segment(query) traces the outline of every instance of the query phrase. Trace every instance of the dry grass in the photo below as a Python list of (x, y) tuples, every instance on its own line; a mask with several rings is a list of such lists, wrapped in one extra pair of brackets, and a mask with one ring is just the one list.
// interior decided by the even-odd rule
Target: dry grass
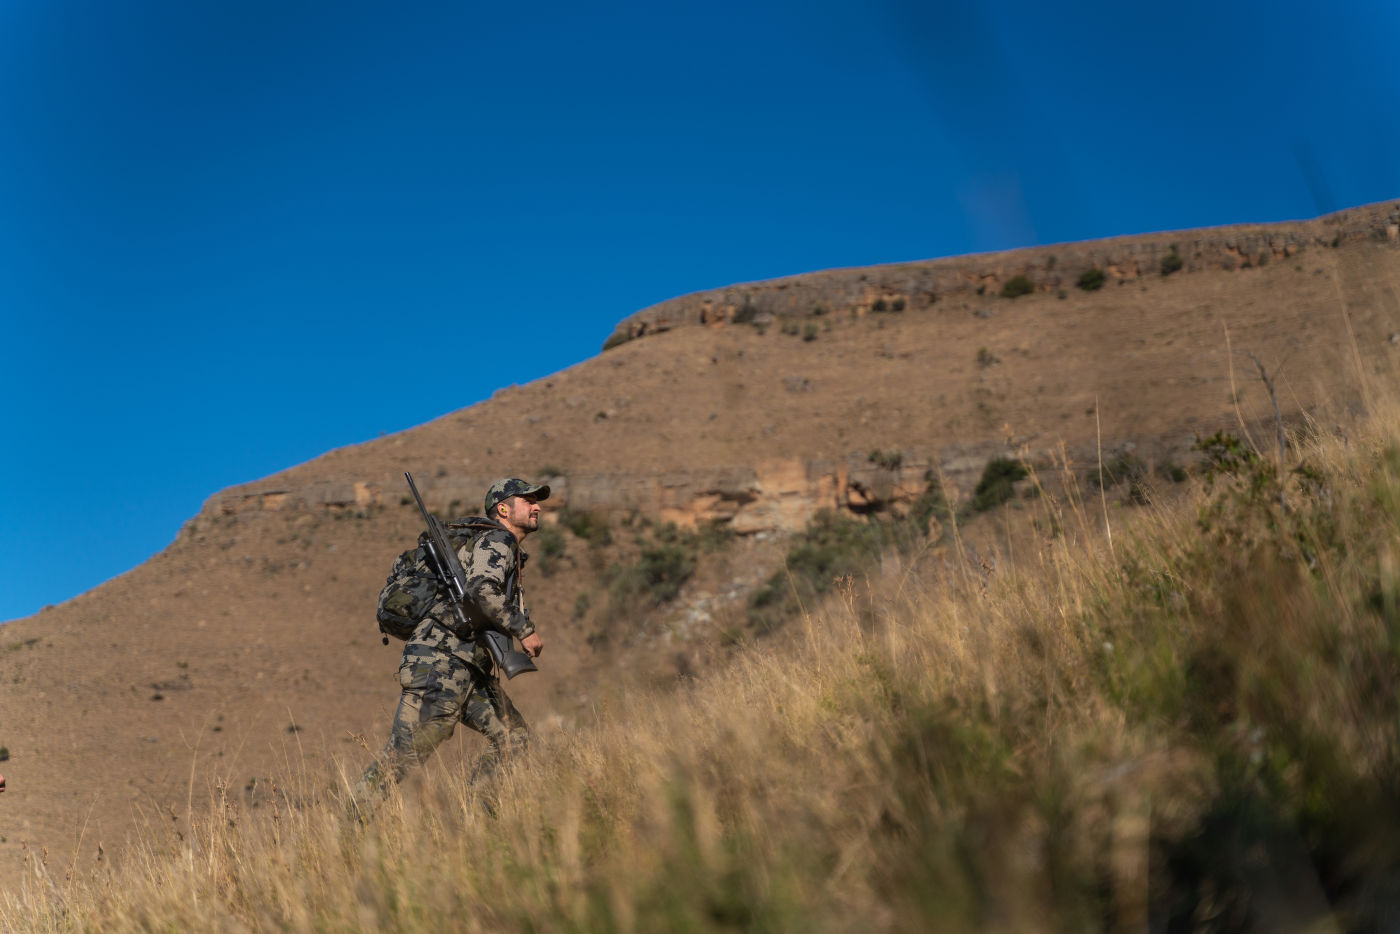
[(32, 879), (0, 909), (4, 930), (436, 931), (1009, 930), (1158, 930), (1393, 929), (1400, 915), (1400, 742), (1400, 414), (1387, 411), (1341, 437), (1299, 438), (1291, 463), (1309, 470), (1286, 478), (1288, 509), (1279, 507), (1277, 465), (1267, 457), (1245, 463), (1169, 507), (1149, 507), (1116, 524), (1109, 554), (1096, 504), (1047, 493), (1035, 505), (1040, 529), (1058, 529), (1009, 561), (969, 563), (928, 554), (889, 554), (868, 587), (847, 581), (782, 640), (761, 641), (679, 692), (632, 694), (584, 728), (547, 737), (488, 786), (472, 788), (440, 760), (362, 826), (346, 820), (339, 793), (296, 775), (268, 807), (244, 814), (219, 790), (198, 832), (186, 840), (153, 835), (142, 854), (117, 870), (61, 881), (31, 862)]

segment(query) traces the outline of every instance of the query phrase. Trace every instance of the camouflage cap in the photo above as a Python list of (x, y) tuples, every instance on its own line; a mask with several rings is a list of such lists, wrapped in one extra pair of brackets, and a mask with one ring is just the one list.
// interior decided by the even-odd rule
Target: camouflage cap
[(504, 478), (493, 483), (485, 494), (484, 503), (484, 513), (488, 516), (493, 514), (495, 506), (514, 496), (534, 495), (540, 500), (546, 500), (550, 494), (550, 487), (546, 484), (531, 484), (523, 480), (511, 478)]

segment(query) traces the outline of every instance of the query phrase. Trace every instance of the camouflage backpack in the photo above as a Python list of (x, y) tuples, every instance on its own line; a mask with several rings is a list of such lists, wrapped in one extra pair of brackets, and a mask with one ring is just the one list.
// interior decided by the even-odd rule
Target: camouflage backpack
[[(433, 606), (446, 596), (428, 558), (427, 531), (419, 534), (417, 546), (402, 553), (396, 558), (386, 582), (379, 595), (376, 616), (384, 644), (388, 645), (390, 636), (400, 641), (407, 641)], [(483, 531), (501, 526), (484, 517), (470, 517), (454, 521), (447, 526), (449, 543), (454, 549), (469, 548)]]

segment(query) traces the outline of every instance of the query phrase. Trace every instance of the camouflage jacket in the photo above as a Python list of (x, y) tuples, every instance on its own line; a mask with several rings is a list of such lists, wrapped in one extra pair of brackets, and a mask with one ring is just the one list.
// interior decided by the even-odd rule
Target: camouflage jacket
[[(474, 629), (488, 627), (521, 639), (536, 631), (526, 612), (519, 580), (521, 571), (528, 558), (509, 531), (495, 522), (491, 527), (480, 533), (470, 545), (458, 549), (458, 555), (466, 575), (466, 588), (469, 601), (468, 614)], [(454, 655), (489, 669), (489, 655), (476, 642), (473, 632), (462, 632), (453, 608), (447, 601), (436, 604), (405, 645), (405, 654), (422, 655), (438, 652)]]

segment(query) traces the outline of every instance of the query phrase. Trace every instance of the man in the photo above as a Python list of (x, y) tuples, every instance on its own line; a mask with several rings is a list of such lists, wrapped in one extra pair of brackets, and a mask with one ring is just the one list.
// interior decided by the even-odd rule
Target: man
[[(424, 762), (442, 742), (451, 737), (459, 720), (484, 735), (491, 746), (478, 762), (473, 778), (492, 772), (500, 761), (523, 748), (529, 735), (525, 721), (503, 690), (488, 650), (475, 633), (454, 631), (458, 624), (451, 605), (444, 600), (435, 605), (406, 643), (399, 672), (402, 693), (387, 745), (362, 776), (354, 791), (357, 801), (366, 804), (371, 793), (383, 790), (388, 779), (398, 783), (410, 767)], [(479, 532), (471, 546), (458, 550), (467, 578), (466, 590), (480, 623), (519, 639), (526, 652), (537, 658), (543, 645), (525, 609), (518, 578), (527, 556), (519, 551), (521, 542), (539, 527), (540, 502), (549, 497), (549, 486), (504, 478), (491, 485), (484, 498), (484, 517), (451, 526)]]

